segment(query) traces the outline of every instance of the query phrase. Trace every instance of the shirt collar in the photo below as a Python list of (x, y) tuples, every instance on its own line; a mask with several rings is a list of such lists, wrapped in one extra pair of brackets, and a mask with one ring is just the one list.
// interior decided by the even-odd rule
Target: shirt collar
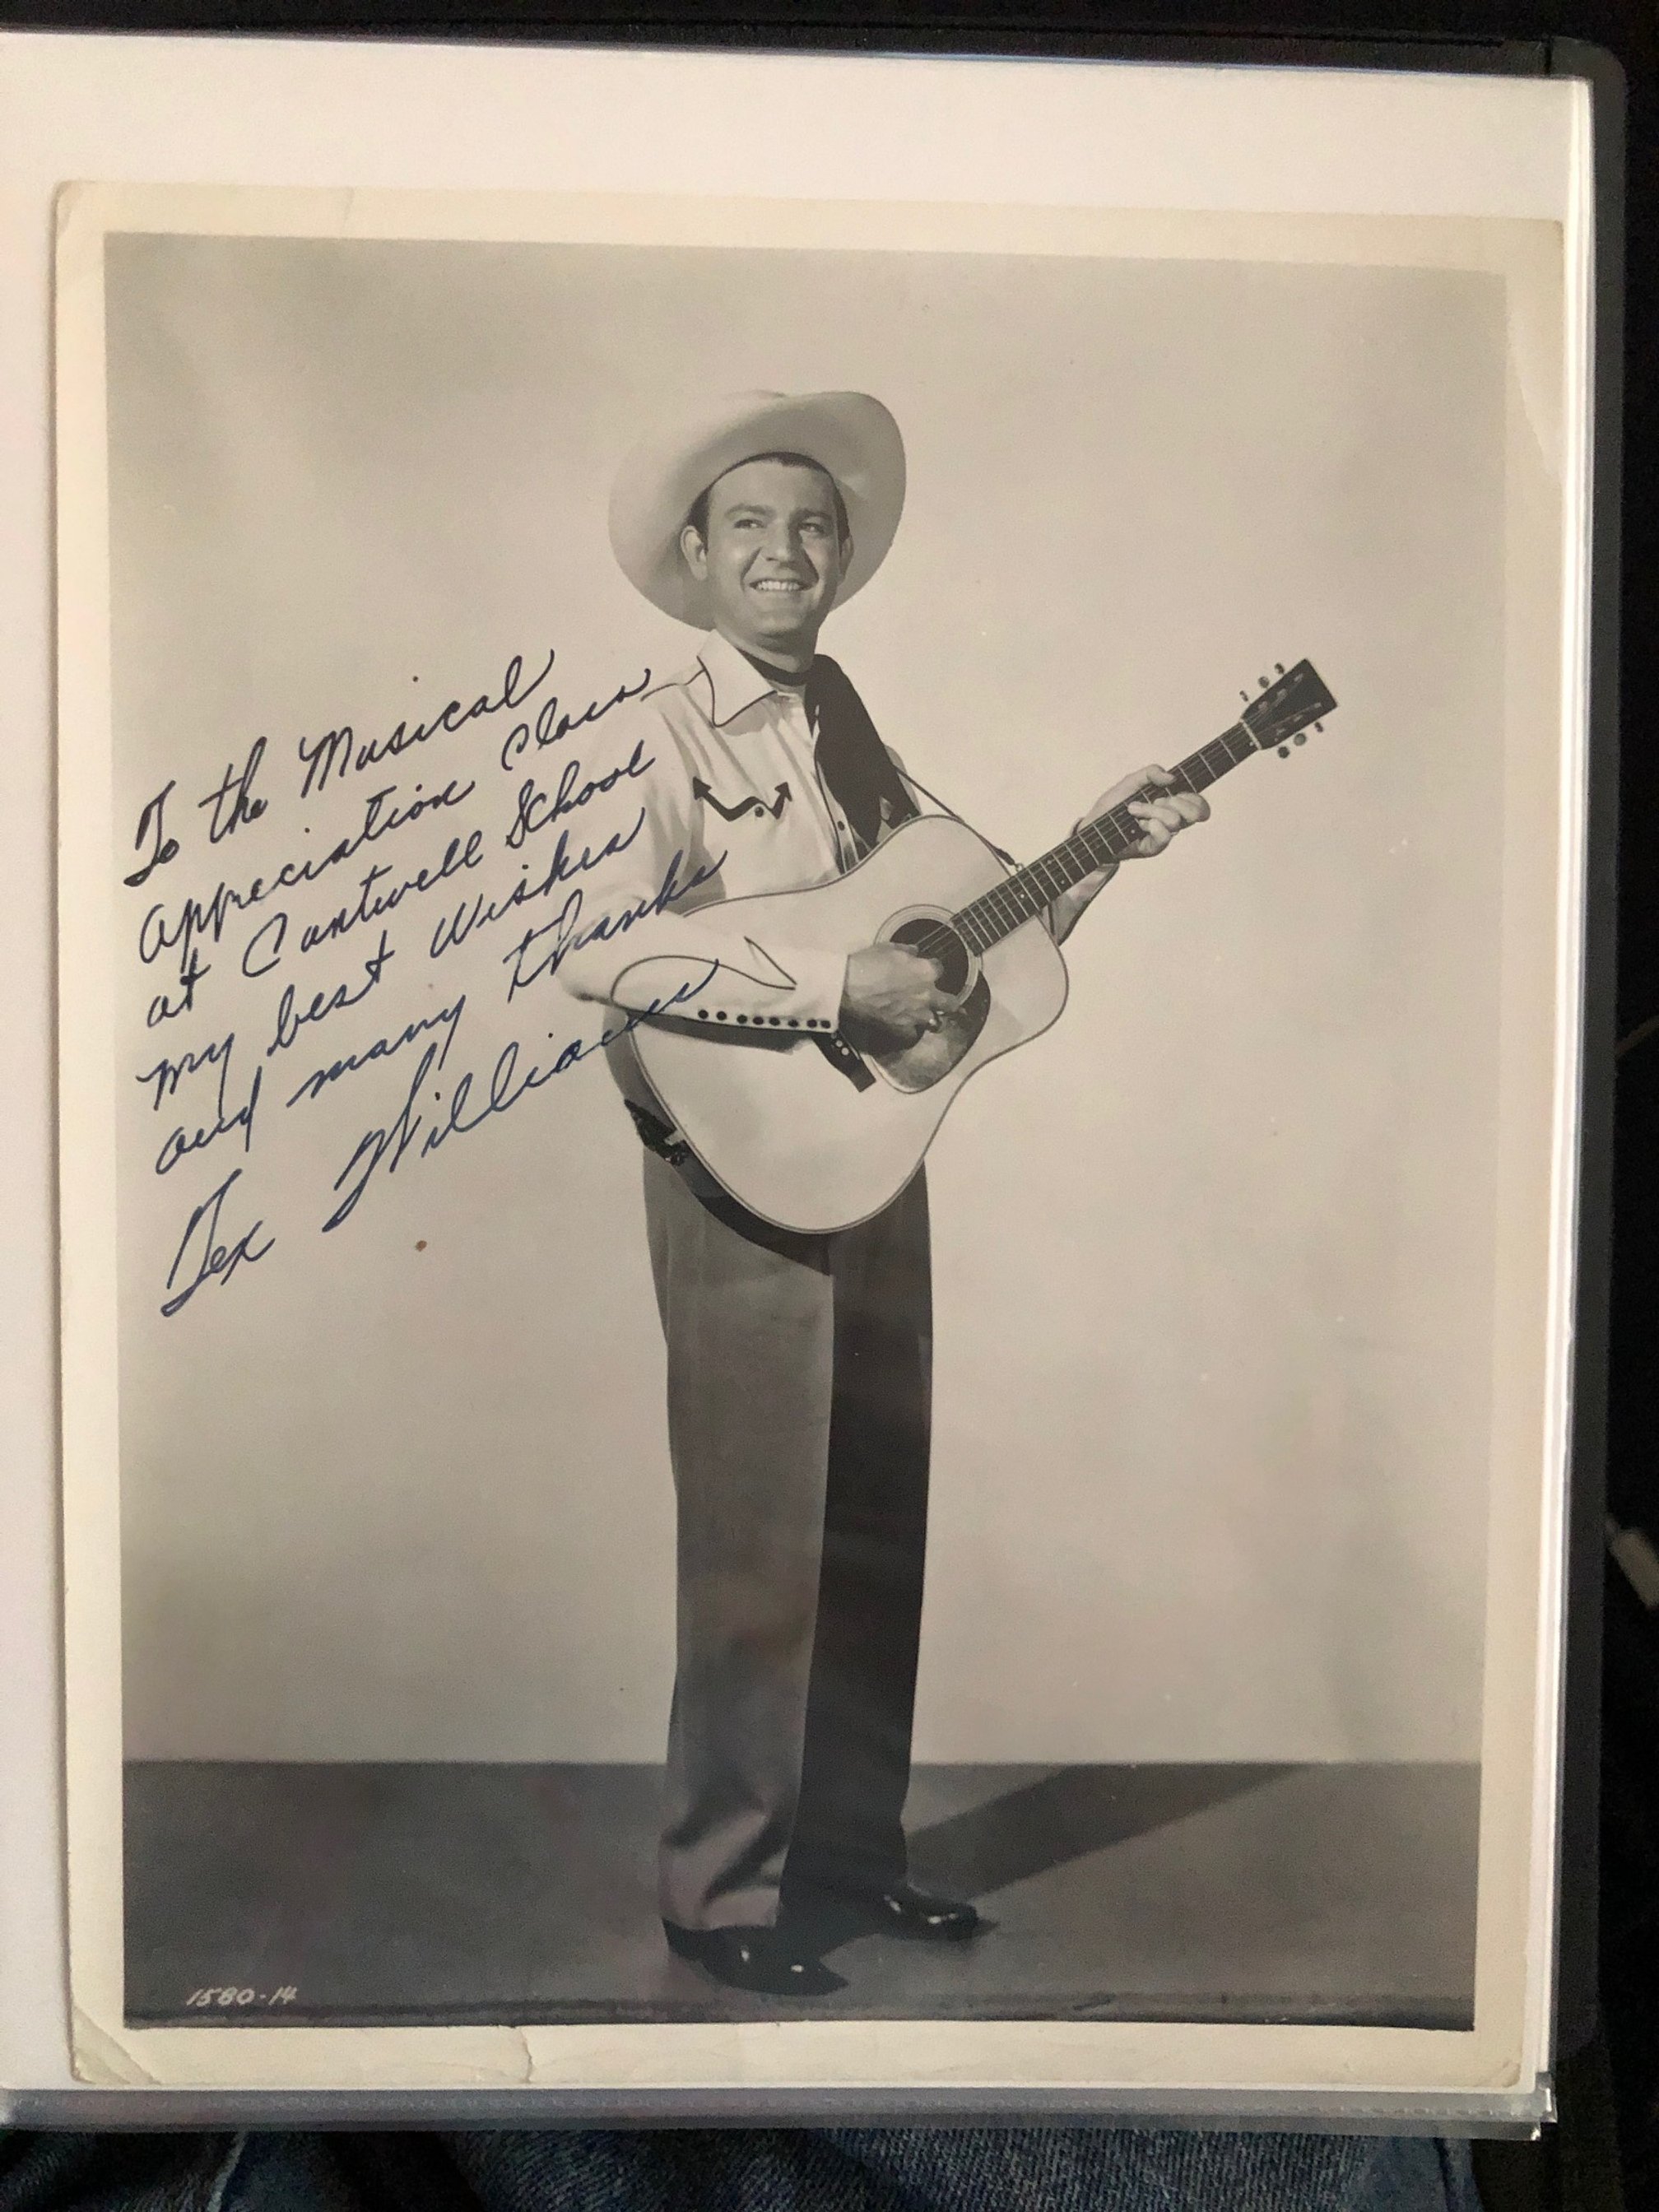
[(702, 641), (698, 659), (709, 678), (712, 696), (712, 721), (721, 726), (777, 690), (743, 653), (720, 632), (711, 632)]

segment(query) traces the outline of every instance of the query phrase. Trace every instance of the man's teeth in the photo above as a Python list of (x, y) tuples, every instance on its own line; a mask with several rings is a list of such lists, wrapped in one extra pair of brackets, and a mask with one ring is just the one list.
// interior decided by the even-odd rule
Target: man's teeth
[(773, 592), (796, 592), (806, 589), (805, 585), (797, 580), (765, 579), (756, 581), (750, 587), (757, 591)]

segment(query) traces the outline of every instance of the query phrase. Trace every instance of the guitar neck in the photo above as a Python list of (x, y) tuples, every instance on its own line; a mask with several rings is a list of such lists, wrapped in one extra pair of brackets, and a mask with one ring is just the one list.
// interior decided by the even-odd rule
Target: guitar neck
[(1144, 836), (1146, 824), (1129, 811), (1132, 805), (1162, 794), (1168, 789), (1200, 793), (1261, 749), (1241, 720), (1175, 767), (1170, 787), (1150, 782), (1115, 809), (1088, 823), (953, 915), (953, 927), (974, 951), (981, 952), (1047, 908), (1057, 897), (1091, 873), (1121, 859)]

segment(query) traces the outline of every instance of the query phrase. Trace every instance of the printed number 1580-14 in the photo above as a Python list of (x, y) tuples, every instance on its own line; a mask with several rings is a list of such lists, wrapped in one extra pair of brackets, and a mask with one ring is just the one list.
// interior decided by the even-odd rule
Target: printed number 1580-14
[(193, 2008), (235, 2008), (260, 2006), (273, 2007), (287, 2005), (297, 2001), (297, 1987), (287, 1984), (270, 1992), (261, 1992), (252, 1988), (230, 1985), (214, 1985), (196, 1989), (187, 1998), (187, 2006)]

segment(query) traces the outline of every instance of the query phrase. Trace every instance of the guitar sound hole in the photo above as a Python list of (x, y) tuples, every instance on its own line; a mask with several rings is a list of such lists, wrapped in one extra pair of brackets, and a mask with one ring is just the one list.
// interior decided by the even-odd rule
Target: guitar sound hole
[(922, 949), (940, 965), (939, 985), (948, 994), (957, 996), (966, 989), (971, 969), (970, 955), (959, 936), (945, 922), (921, 915), (903, 921), (891, 934), (891, 941), (915, 949)]

